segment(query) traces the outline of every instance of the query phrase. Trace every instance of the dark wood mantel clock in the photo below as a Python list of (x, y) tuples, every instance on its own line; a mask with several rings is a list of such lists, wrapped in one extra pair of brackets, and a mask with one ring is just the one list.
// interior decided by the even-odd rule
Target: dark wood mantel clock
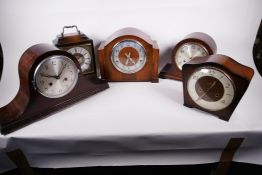
[(3, 68), (3, 54), (1, 44), (0, 42), (0, 80), (1, 80)]
[(108, 81), (145, 81), (158, 82), (158, 69), (159, 53), (159, 49), (156, 41), (152, 40), (148, 35), (141, 31), (135, 28), (123, 28), (110, 36), (106, 42), (102, 42), (98, 50), (99, 62), (100, 68), (101, 78)]
[(196, 108), (212, 114), (217, 116), (223, 120), (228, 121), (233, 112), (247, 89), (252, 78), (254, 73), (253, 69), (249, 67), (242, 65), (231, 58), (227, 56), (223, 55), (211, 55), (209, 56), (201, 57), (197, 57), (193, 59), (187, 63), (183, 65), (182, 73), (183, 79), (184, 105), (191, 108)]
[[(72, 25), (74, 26), (64, 26), (63, 29), (62, 33), (59, 35), (57, 35), (56, 39), (53, 41), (54, 45), (60, 49), (68, 52), (75, 56), (80, 64), (82, 73), (85, 74), (96, 74), (96, 63), (94, 51), (93, 40), (89, 38), (83, 33), (79, 31), (76, 25)], [(75, 28), (76, 32), (75, 33), (71, 33), (65, 34), (65, 29), (69, 29), (67, 28)]]
[(261, 77), (262, 75), (262, 19), (257, 33), (257, 34), (253, 48), (253, 56), (254, 62), (258, 71)]
[(27, 49), (23, 54), (19, 62), (19, 66), (20, 88), (15, 98), (8, 104), (0, 109), (0, 115), (1, 133), (6, 134), (26, 125), (40, 118), (62, 109), (76, 102), (108, 88), (108, 84), (104, 81), (98, 79), (96, 75), (91, 75), (87, 76), (82, 73), (80, 65), (73, 55), (65, 51), (59, 50), (54, 46), (47, 44), (37, 44)]
[(193, 32), (195, 33), (191, 33), (186, 36), (177, 44), (176, 45), (173, 50), (172, 63), (168, 63), (161, 71), (159, 75), (160, 78), (164, 78), (177, 80), (181, 81), (182, 79), (182, 66), (189, 61), (195, 57), (200, 57), (215, 54), (217, 50), (216, 44), (213, 38), (207, 34), (199, 32)]

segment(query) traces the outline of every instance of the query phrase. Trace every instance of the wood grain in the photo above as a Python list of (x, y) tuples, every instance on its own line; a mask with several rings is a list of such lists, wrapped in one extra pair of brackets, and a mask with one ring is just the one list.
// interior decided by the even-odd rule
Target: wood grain
[(109, 88), (108, 84), (104, 81), (97, 78), (96, 74), (87, 75), (83, 75), (80, 71), (78, 81), (76, 85), (72, 91), (68, 94), (62, 97), (58, 98), (48, 98), (43, 96), (34, 88), (33, 81), (33, 75), (36, 68), (39, 63), (46, 58), (53, 55), (63, 55), (73, 60), (79, 70), (80, 70), (80, 66), (78, 62), (75, 57), (67, 52), (58, 49), (54, 46), (47, 44), (38, 44), (31, 47), (24, 52), (19, 62), (19, 69), (20, 87), (18, 92), (15, 98), (8, 104), (0, 109), (0, 116), (1, 132), (5, 134), (9, 133), (26, 125), (27, 125), (36, 120), (60, 110), (68, 106), (73, 104), (78, 101), (88, 97), (105, 89)]
[[(254, 72), (253, 68), (248, 67), (237, 62), (234, 59), (224, 55), (215, 54), (217, 55), (213, 55), (202, 57), (197, 57), (193, 59), (187, 63), (183, 65), (182, 73), (183, 83), (184, 105), (191, 108), (196, 108), (201, 110), (212, 114), (218, 117), (223, 120), (228, 121), (246, 91), (253, 76)], [(196, 70), (202, 67), (210, 67), (215, 67), (225, 72), (228, 77), (234, 84), (235, 96), (233, 100), (229, 106), (221, 110), (215, 111), (210, 111), (197, 105), (191, 98), (187, 90), (187, 84), (190, 77)]]

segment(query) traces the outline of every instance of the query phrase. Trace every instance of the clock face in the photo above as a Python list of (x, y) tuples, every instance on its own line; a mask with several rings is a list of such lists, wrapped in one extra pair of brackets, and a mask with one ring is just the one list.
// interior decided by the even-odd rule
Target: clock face
[(235, 87), (228, 75), (221, 70), (211, 67), (204, 67), (200, 69), (199, 69), (192, 74), (189, 79), (187, 85), (187, 90), (189, 94), (189, 95), (195, 103), (205, 109), (212, 111), (216, 111), (221, 110), (229, 106), (232, 102), (234, 98), (235, 94)]
[(144, 48), (139, 42), (132, 40), (125, 40), (118, 43), (113, 47), (111, 55), (111, 61), (116, 69), (121, 72), (123, 73), (130, 74), (135, 73), (142, 69), (144, 66), (146, 62), (146, 53)]
[(34, 80), (36, 88), (40, 94), (41, 94), (46, 97), (51, 98), (56, 98), (64, 96), (70, 92), (75, 86), (77, 82), (78, 78), (78, 73), (79, 73), (78, 69), (75, 64), (72, 60), (65, 56), (59, 55), (56, 55), (45, 58), (40, 64), (37, 67), (34, 74)]
[(175, 62), (180, 70), (182, 70), (182, 66), (189, 61), (194, 57), (199, 56), (207, 56), (208, 54), (208, 53), (204, 46), (201, 45), (197, 43), (193, 43), (189, 42), (189, 43), (182, 44), (178, 49), (175, 54)]
[(75, 56), (80, 64), (81, 68), (81, 71), (84, 72), (90, 69), (91, 69), (91, 56), (88, 50), (87, 51), (84, 47), (76, 46), (78, 47), (73, 47), (66, 51), (68, 52)]

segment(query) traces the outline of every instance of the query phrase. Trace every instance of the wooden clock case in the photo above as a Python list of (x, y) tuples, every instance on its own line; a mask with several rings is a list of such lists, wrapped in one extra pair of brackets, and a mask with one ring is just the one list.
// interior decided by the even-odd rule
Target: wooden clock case
[[(152, 40), (148, 35), (141, 31), (135, 28), (123, 28), (110, 36), (107, 41), (101, 43), (98, 50), (98, 56), (99, 64), (100, 68), (101, 78), (105, 80), (114, 82), (121, 81), (145, 81), (158, 82), (158, 69), (159, 53), (159, 49), (156, 41)], [(117, 70), (113, 65), (110, 58), (112, 49), (115, 45), (124, 40), (133, 40), (137, 41), (142, 44), (145, 49), (146, 53), (146, 63), (142, 69), (135, 73), (129, 74), (123, 73)]]
[(257, 33), (257, 34), (255, 42), (253, 48), (253, 56), (254, 62), (258, 71), (261, 77), (262, 75), (262, 19)]
[(195, 32), (186, 36), (178, 43), (176, 45), (173, 49), (172, 54), (172, 63), (170, 63), (166, 64), (162, 70), (160, 72), (159, 77), (161, 78), (168, 79), (172, 79), (181, 81), (182, 79), (182, 73), (180, 69), (178, 67), (175, 61), (175, 56), (177, 51), (180, 47), (181, 46), (186, 43), (197, 43), (205, 47), (205, 48), (209, 55), (215, 54), (217, 50), (217, 47), (215, 42), (212, 37), (204, 33), (199, 32)]
[[(63, 28), (63, 32), (59, 35), (56, 38), (53, 42), (55, 46), (62, 50), (66, 51), (70, 48), (74, 46), (81, 46), (85, 45), (85, 50), (86, 48), (89, 52), (91, 56), (92, 61), (91, 64), (91, 70), (87, 72), (82, 72), (85, 74), (97, 74), (96, 65), (95, 55), (94, 50), (93, 40), (89, 38), (83, 33), (78, 30), (77, 26), (73, 25), (75, 26), (66, 26)], [(77, 33), (72, 33), (64, 34), (64, 29), (67, 28), (73, 28), (75, 27), (77, 31)]]
[(79, 72), (78, 80), (73, 90), (68, 94), (62, 97), (58, 98), (49, 98), (45, 97), (38, 92), (35, 88), (33, 80), (34, 71), (39, 63), (44, 59), (52, 55), (63, 55), (73, 60), (80, 71), (80, 66), (78, 62), (74, 56), (64, 51), (59, 50), (55, 47), (51, 45), (47, 44), (37, 44), (27, 49), (23, 54), (19, 62), (19, 67), (20, 87), (18, 92), (14, 99), (8, 104), (0, 109), (0, 115), (1, 133), (6, 134), (11, 132), (24, 126), (29, 124), (34, 121), (40, 118), (60, 110), (78, 101), (88, 97), (105, 89), (109, 88), (108, 84), (104, 81), (97, 79), (96, 75), (92, 75), (86, 76)]
[[(193, 59), (187, 63), (183, 65), (182, 73), (183, 79), (184, 106), (192, 108), (196, 108), (201, 110), (212, 114), (217, 116), (223, 120), (228, 121), (248, 87), (251, 80), (253, 76), (254, 72), (252, 68), (245, 66), (237, 62), (233, 59), (224, 55), (220, 55), (213, 55), (202, 57), (197, 57)], [(187, 90), (187, 83), (189, 79), (191, 74), (201, 67), (215, 67), (221, 70), (227, 74), (235, 86), (235, 96), (231, 104), (227, 107), (221, 110), (217, 111), (210, 111), (203, 108), (195, 103), (191, 98)]]

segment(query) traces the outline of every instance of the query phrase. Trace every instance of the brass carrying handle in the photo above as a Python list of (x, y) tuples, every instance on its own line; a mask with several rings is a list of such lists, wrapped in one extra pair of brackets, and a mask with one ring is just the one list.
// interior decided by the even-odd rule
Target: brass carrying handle
[(80, 32), (77, 27), (76, 25), (71, 25), (73, 26), (65, 26), (64, 25), (63, 30), (61, 34), (63, 38), (65, 29), (72, 28), (76, 28), (76, 30), (78, 33), (79, 35), (80, 33)]

